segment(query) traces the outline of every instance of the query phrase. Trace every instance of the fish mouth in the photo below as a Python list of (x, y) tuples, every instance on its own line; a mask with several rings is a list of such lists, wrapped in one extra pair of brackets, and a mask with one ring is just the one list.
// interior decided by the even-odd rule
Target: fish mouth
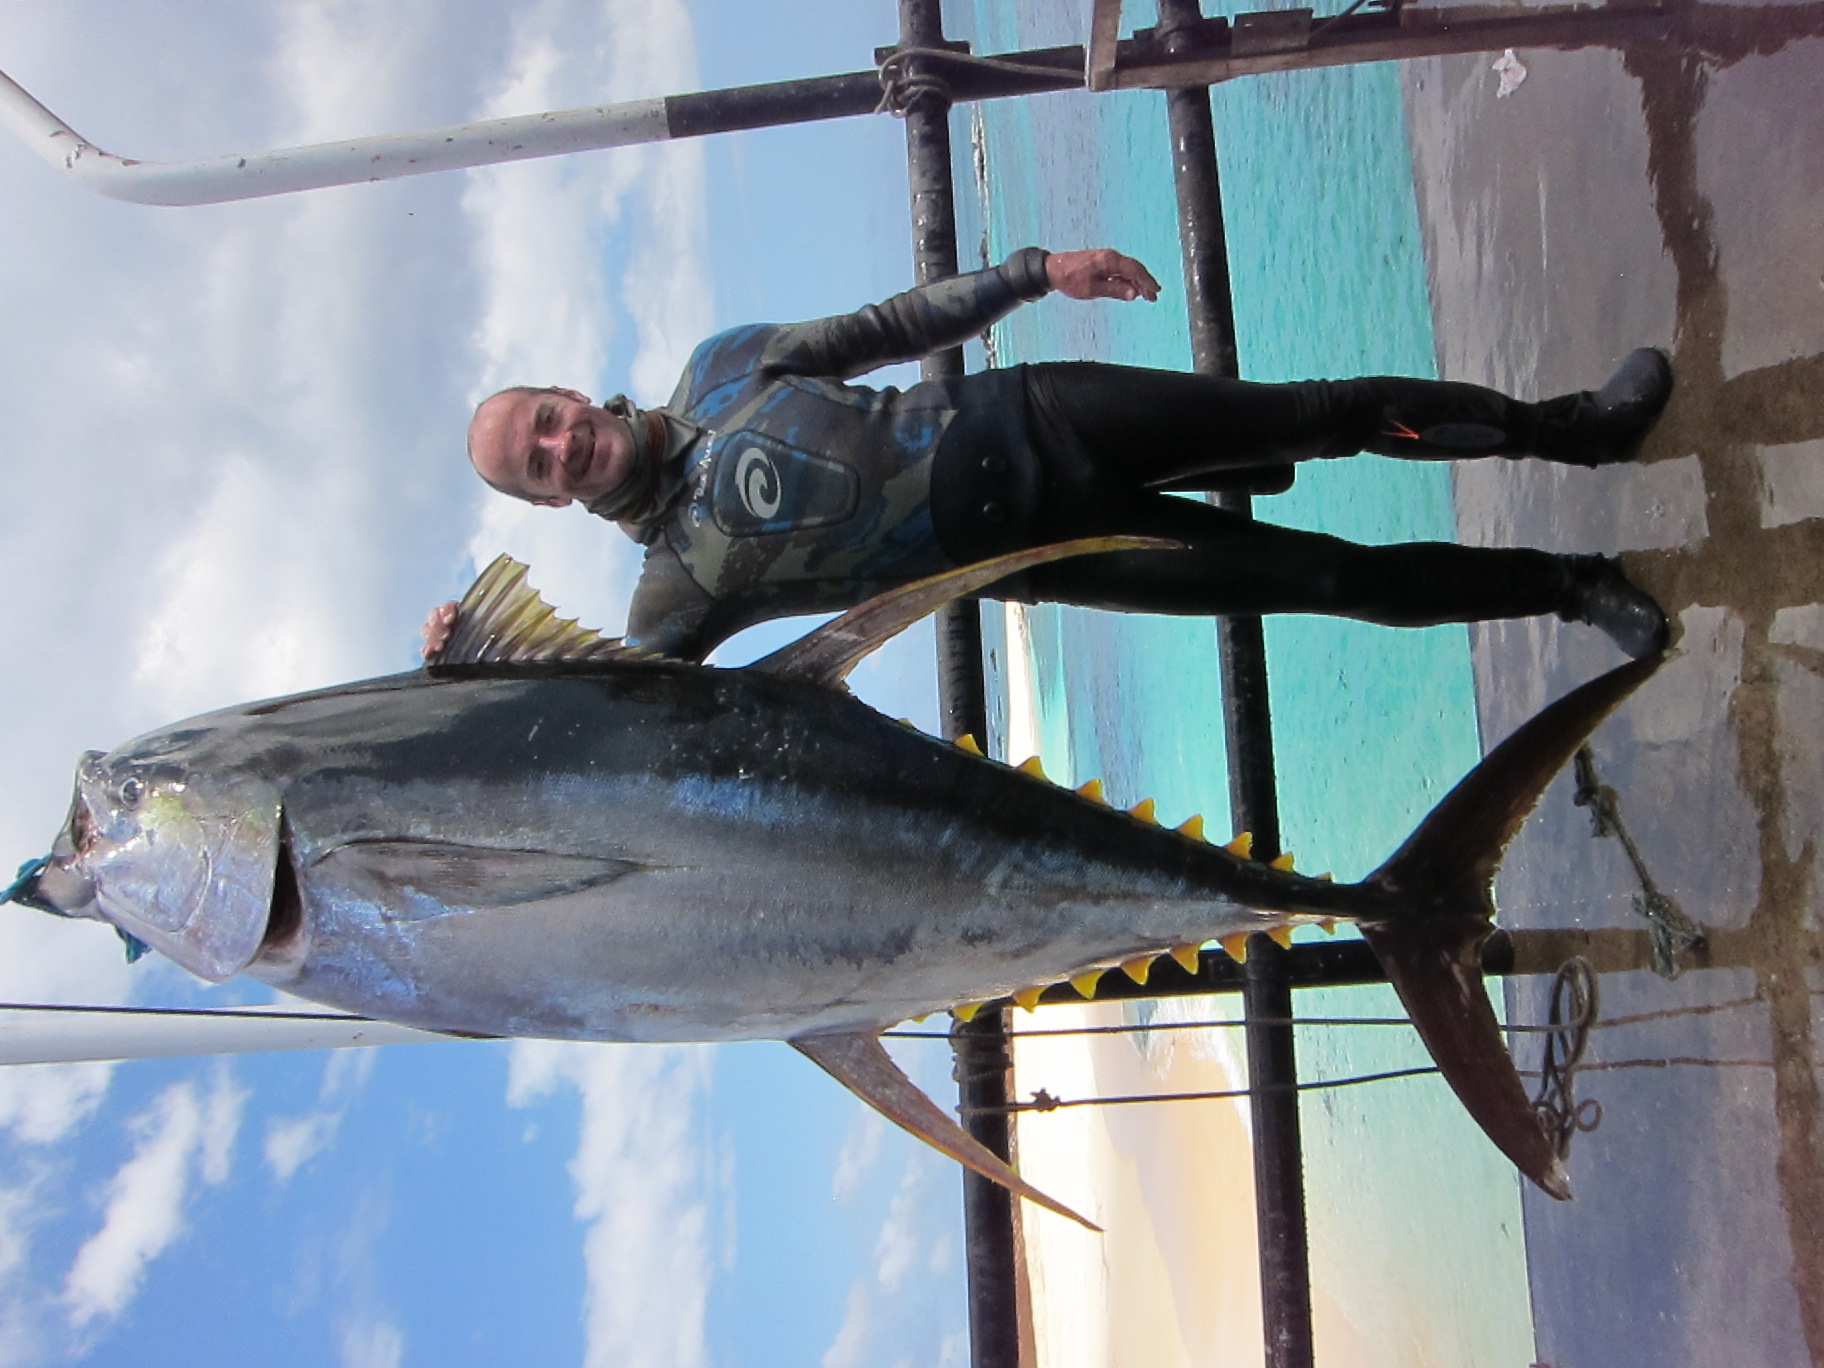
[(49, 856), (27, 886), (21, 886), (14, 900), (65, 917), (97, 917), (95, 882), (80, 867), (82, 857), (94, 840), (95, 824), (79, 783), (73, 798), (69, 813), (54, 842)]

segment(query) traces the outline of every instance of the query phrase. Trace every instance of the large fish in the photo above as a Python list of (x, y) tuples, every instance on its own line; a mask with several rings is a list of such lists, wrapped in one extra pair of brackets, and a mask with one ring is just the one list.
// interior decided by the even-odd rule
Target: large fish
[(468, 593), (450, 644), (425, 670), (210, 713), (81, 760), (71, 817), (24, 899), (65, 914), (101, 918), (210, 981), (245, 973), (292, 994), (362, 1014), (453, 1034), (626, 1041), (787, 1040), (888, 1116), (974, 1169), (1075, 1220), (972, 1139), (896, 1069), (877, 1036), (900, 1021), (1235, 935), (1333, 919), (1361, 925), (1449, 1082), (1492, 1140), (1546, 1192), (1569, 1196), (1564, 1173), (1506, 1053), (1481, 980), (1477, 950), (1491, 923), (1490, 883), (1502, 849), (1555, 771), (1655, 664), (1630, 663), (1554, 703), (1488, 756), (1372, 877), (1345, 886), (1262, 864), (892, 722), (850, 697), (840, 683), (862, 654), (944, 601), (1065, 551), (1133, 545), (1113, 539), (1025, 553), (887, 593), (744, 670), (716, 669), (640, 655), (555, 617), (504, 557)]

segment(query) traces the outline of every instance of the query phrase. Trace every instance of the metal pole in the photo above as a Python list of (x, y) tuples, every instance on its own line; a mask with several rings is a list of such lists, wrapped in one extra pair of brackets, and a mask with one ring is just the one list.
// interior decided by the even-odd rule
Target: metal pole
[[(971, 1353), (974, 1368), (1020, 1368), (1019, 1281), (1012, 1197), (1005, 1189), (965, 1170), (963, 1184)], [(905, 116), (916, 283), (925, 284), (958, 274), (949, 116), (952, 101), (943, 83), (913, 82)], [(965, 1127), (973, 1137), (1003, 1158), (1011, 1161), (1011, 1122), (1005, 1111), (979, 1110), (1005, 1107), (1009, 1096), (1012, 1065), (1004, 1012), (990, 1010), (952, 1032)], [(936, 621), (940, 706), (946, 736), (986, 736), (986, 706), (979, 606), (972, 602), (947, 605)], [(940, 0), (899, 0), (901, 48), (945, 48)], [(920, 370), (926, 380), (960, 377), (965, 367), (961, 348), (926, 356)]]
[[(1263, 1090), (1263, 1086), (1296, 1082), (1293, 1028), (1265, 1023), (1292, 1018), (1291, 979), (1284, 950), (1258, 933), (1249, 940), (1244, 997), (1250, 1082), (1257, 1226), (1267, 1368), (1310, 1368), (1313, 1363), (1309, 1276), (1297, 1095), (1289, 1090)], [(1239, 375), (1213, 119), (1207, 87), (1168, 91), (1167, 96), (1195, 370), (1229, 378)], [(1233, 821), (1252, 833), (1256, 857), (1270, 860), (1280, 849), (1264, 640), (1259, 617), (1224, 618), (1217, 625)], [(1198, 0), (1159, 0), (1160, 36), (1168, 52), (1191, 43), (1202, 17)], [(1251, 516), (1251, 501), (1245, 492), (1220, 495), (1218, 505), (1239, 516)]]

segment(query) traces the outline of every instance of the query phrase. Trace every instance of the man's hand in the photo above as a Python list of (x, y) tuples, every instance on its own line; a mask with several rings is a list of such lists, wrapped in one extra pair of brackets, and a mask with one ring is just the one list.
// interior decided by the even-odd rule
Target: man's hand
[(427, 660), (444, 647), (450, 639), (457, 616), (458, 603), (451, 601), (434, 608), (428, 616), (421, 630), (422, 643), (421, 654)]
[(1157, 299), (1160, 286), (1140, 262), (1108, 248), (1075, 251), (1050, 253), (1045, 264), (1048, 281), (1053, 289), (1075, 299), (1109, 298), (1130, 301), (1143, 298), (1150, 302)]

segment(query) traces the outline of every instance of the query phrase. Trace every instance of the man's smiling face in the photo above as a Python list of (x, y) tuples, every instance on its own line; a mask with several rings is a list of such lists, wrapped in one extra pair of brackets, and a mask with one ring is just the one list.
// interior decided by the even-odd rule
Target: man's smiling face
[(621, 486), (631, 473), (637, 452), (626, 419), (592, 404), (588, 397), (572, 390), (515, 388), (494, 395), (479, 405), (469, 427), (468, 446), (471, 461), (484, 480), (498, 490), (539, 505), (561, 507), (575, 500), (586, 504)]

